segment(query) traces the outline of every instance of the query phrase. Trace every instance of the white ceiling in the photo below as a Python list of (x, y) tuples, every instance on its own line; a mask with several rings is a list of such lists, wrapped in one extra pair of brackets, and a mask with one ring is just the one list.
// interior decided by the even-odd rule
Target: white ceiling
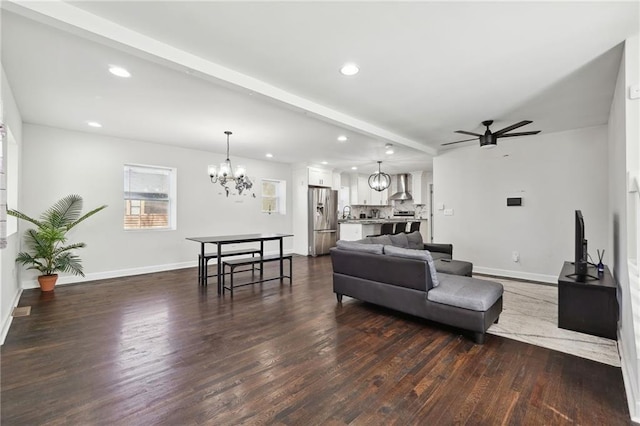
[[(25, 122), (219, 152), (225, 151), (225, 130), (232, 130), (231, 155), (262, 159), (268, 151), (275, 156), (269, 161), (318, 163), (327, 160), (329, 168), (348, 169), (353, 165), (368, 173), (376, 168), (375, 160), (383, 160), (383, 170), (392, 173), (430, 169), (432, 155), (437, 154), (441, 143), (464, 139), (453, 130), (482, 131), (481, 120), (494, 119), (493, 131), (525, 119), (535, 122), (518, 130), (551, 132), (606, 124), (621, 56), (620, 42), (639, 31), (639, 2), (190, 2), (110, 1), (54, 2), (2, 2), (2, 63)], [(124, 65), (134, 76), (121, 80), (106, 72), (109, 64)], [(362, 72), (352, 77), (342, 76), (337, 69), (347, 61), (357, 62)], [(384, 144), (393, 143), (396, 152), (392, 157), (384, 154)], [(102, 129), (87, 128), (87, 119), (102, 122)], [(335, 140), (340, 133), (349, 136), (347, 143)], [(522, 143), (536, 143), (534, 136), (521, 138)], [(456, 147), (478, 145), (473, 141)]]

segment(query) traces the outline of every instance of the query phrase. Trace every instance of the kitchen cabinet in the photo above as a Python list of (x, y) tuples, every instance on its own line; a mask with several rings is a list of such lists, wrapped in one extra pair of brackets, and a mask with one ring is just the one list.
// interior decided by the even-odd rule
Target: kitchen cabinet
[(389, 205), (389, 199), (388, 201), (389, 193), (389, 189), (379, 192), (372, 189), (371, 188), (371, 193), (372, 205), (381, 206), (385, 206)]
[(339, 226), (340, 233), (339, 238), (340, 240), (353, 241), (357, 240), (362, 239), (362, 227), (360, 224), (352, 223), (341, 223)]
[(368, 177), (364, 175), (354, 174), (350, 178), (350, 201), (352, 205), (371, 205), (371, 191), (368, 185)]
[(309, 167), (308, 170), (308, 185), (313, 186), (332, 187), (333, 180), (332, 177), (332, 171), (324, 169)]
[(350, 177), (351, 186), (350, 184), (350, 201), (352, 205), (389, 206), (388, 196), (389, 198), (389, 190), (387, 190), (380, 192), (374, 190), (369, 187), (368, 181), (369, 175), (355, 174)]
[(412, 172), (411, 175), (411, 188), (410, 188), (414, 204), (419, 205), (424, 205), (428, 204), (428, 186), (428, 172), (424, 171), (420, 171), (418, 172)]
[(357, 184), (357, 189), (358, 195), (357, 199), (359, 204), (368, 205), (372, 204), (371, 190), (368, 184), (368, 176), (364, 175), (358, 175)]
[(339, 239), (347, 241), (354, 241), (362, 239), (370, 235), (375, 235), (379, 234), (380, 230), (380, 224), (373, 224), (351, 223), (340, 223), (339, 226), (340, 234)]

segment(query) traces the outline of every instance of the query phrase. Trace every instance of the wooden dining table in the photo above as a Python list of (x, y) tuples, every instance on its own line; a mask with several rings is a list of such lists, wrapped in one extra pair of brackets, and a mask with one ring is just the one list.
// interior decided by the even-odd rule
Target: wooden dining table
[(285, 277), (284, 273), (283, 256), (283, 238), (293, 236), (293, 234), (271, 233), (260, 233), (258, 234), (247, 234), (200, 237), (188, 237), (185, 239), (200, 243), (199, 270), (199, 285), (205, 285), (207, 274), (206, 268), (205, 249), (206, 244), (215, 244), (217, 248), (217, 290), (220, 295), (222, 291), (222, 257), (223, 253), (222, 248), (224, 245), (245, 243), (251, 243), (260, 242), (260, 257), (264, 256), (264, 243), (268, 241), (279, 241), (279, 257), (280, 255), (279, 268), (280, 278)]

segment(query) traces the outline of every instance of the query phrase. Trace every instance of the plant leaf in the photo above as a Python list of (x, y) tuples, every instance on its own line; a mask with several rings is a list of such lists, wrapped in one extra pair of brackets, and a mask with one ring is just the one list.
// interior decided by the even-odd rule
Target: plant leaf
[(71, 194), (59, 200), (50, 208), (41, 215), (41, 221), (45, 222), (50, 226), (56, 228), (65, 227), (77, 220), (81, 213), (83, 205), (83, 199), (79, 195)]
[(66, 234), (70, 229), (107, 206), (103, 205), (80, 217), (83, 203), (82, 197), (73, 194), (61, 199), (43, 213), (39, 221), (15, 210), (8, 211), (9, 214), (29, 222), (37, 226), (37, 229), (28, 229), (24, 235), (25, 244), (28, 250), (17, 254), (16, 262), (21, 263), (29, 269), (36, 269), (44, 275), (51, 275), (57, 272), (67, 272), (84, 276), (81, 259), (71, 251), (85, 247), (85, 243), (75, 243), (64, 246), (67, 240)]

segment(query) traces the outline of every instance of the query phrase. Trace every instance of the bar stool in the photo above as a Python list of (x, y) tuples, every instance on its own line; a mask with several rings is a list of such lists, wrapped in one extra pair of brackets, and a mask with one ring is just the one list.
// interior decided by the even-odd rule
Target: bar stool
[(394, 225), (393, 223), (383, 223), (381, 227), (381, 229), (380, 234), (383, 235), (388, 234), (392, 234)]
[(397, 234), (402, 233), (406, 231), (406, 226), (407, 226), (406, 222), (399, 222), (395, 224), (395, 228), (393, 233), (394, 235)]
[(421, 222), (417, 221), (419, 222), (411, 222), (410, 227), (410, 231), (408, 232), (413, 232), (421, 230), (420, 229)]

